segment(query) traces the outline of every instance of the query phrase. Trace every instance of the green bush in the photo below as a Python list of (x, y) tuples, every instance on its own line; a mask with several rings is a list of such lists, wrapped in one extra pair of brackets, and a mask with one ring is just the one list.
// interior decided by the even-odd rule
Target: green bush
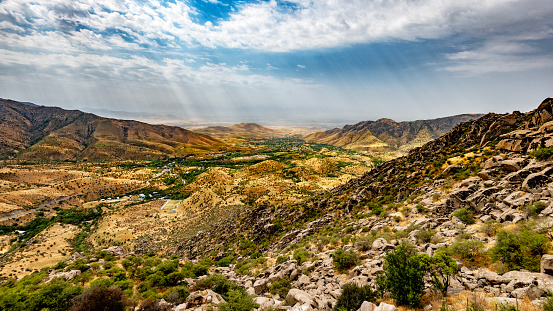
[(501, 226), (496, 220), (489, 220), (482, 224), (479, 231), (485, 234), (490, 237), (494, 237), (496, 235), (497, 231)]
[(236, 284), (229, 281), (224, 275), (215, 273), (205, 278), (200, 280), (196, 283), (196, 287), (200, 290), (206, 289), (210, 289), (219, 294), (226, 300), (227, 300), (230, 291), (240, 291), (246, 293), (245, 289)]
[(287, 256), (278, 256), (276, 260), (276, 264), (280, 264), (285, 262), (289, 259), (288, 258)]
[(336, 303), (333, 309), (335, 311), (357, 311), (360, 307), (363, 301), (373, 302), (376, 298), (376, 293), (371, 289), (369, 285), (365, 285), (361, 287), (354, 283), (346, 283), (342, 288), (342, 293), (338, 298)]
[(183, 303), (189, 295), (189, 293), (188, 286), (182, 285), (183, 286), (179, 286), (171, 287), (164, 297), (167, 302), (177, 305)]
[(474, 224), (475, 222), (474, 218), (471, 212), (465, 207), (456, 211), (453, 215), (463, 222), (467, 224)]
[(333, 262), (336, 269), (341, 273), (347, 272), (350, 268), (358, 264), (359, 260), (358, 255), (354, 251), (350, 250), (346, 252), (342, 248), (338, 248), (333, 255)]
[(288, 278), (287, 276), (282, 279), (273, 283), (269, 286), (269, 292), (274, 295), (277, 294), (281, 297), (285, 298), (291, 288), (291, 283), (289, 277)]
[(302, 248), (295, 250), (293, 255), (293, 259), (297, 261), (299, 266), (300, 265), (304, 263), (304, 262), (309, 260), (310, 256), (310, 254), (305, 248)]
[(474, 265), (476, 261), (477, 257), (483, 255), (484, 251), (484, 245), (482, 241), (477, 239), (471, 239), (467, 240), (456, 242), (449, 247), (447, 251), (448, 254), (457, 258), (465, 260), (465, 263), (469, 266)]
[(530, 217), (537, 217), (546, 207), (547, 209), (547, 204), (543, 202), (539, 201), (537, 201), (527, 206), (526, 207), (527, 212)]
[(64, 311), (69, 309), (71, 305), (71, 299), (82, 293), (82, 288), (60, 280), (58, 281), (53, 281), (45, 285), (38, 291), (31, 295), (27, 304), (28, 310), (34, 310), (39, 311), (45, 309), (56, 311)]
[(424, 244), (429, 243), (432, 241), (436, 234), (436, 231), (432, 229), (428, 229), (430, 230), (420, 230), (415, 234), (415, 238), (416, 238), (418, 244)]
[(230, 290), (226, 298), (226, 302), (220, 303), (218, 307), (220, 311), (250, 311), (254, 309), (259, 307), (259, 304), (254, 302), (254, 297), (250, 295), (244, 291), (236, 290)]
[(506, 265), (509, 270), (513, 270), (526, 269), (532, 271), (538, 272), (540, 268), (540, 264), (541, 256), (547, 252), (550, 248), (550, 241), (545, 235), (537, 234), (526, 228), (522, 228), (519, 233), (505, 230), (498, 231), (496, 244), (491, 250), (491, 256), (494, 261), (499, 261)]
[(553, 148), (538, 148), (538, 149), (531, 152), (530, 151), (530, 155), (539, 161), (546, 161), (550, 159), (553, 155)]
[(420, 304), (420, 300), (424, 292), (424, 277), (426, 273), (426, 266), (420, 256), (412, 255), (405, 244), (400, 244), (395, 251), (391, 252), (386, 255), (383, 267), (384, 272), (377, 280), (377, 284), (381, 290), (390, 292), (392, 298), (400, 305), (408, 305), (416, 309)]

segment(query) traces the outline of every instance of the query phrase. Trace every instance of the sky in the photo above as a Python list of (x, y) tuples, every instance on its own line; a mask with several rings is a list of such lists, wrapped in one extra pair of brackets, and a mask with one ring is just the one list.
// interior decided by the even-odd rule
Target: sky
[(387, 117), (398, 121), (434, 118), (464, 113), (530, 111), (553, 92), (553, 0), (272, 0), (241, 1), (218, 0), (0, 0), (0, 97), (71, 109), (87, 109), (91, 111), (122, 111), (168, 116), (186, 123), (257, 122), (268, 125), (343, 124)]

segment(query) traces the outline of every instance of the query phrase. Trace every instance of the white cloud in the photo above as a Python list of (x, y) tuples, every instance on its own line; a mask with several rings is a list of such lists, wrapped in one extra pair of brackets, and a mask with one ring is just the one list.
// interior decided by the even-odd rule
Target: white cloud
[(305, 69), (307, 67), (304, 65), (298, 64), (297, 67), (301, 69)]

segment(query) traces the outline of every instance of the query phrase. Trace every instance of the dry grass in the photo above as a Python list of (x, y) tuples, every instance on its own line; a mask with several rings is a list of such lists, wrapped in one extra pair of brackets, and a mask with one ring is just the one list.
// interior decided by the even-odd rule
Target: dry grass
[(11, 276), (20, 277), (41, 269), (45, 267), (53, 266), (60, 261), (69, 258), (71, 249), (70, 240), (73, 239), (80, 230), (76, 226), (64, 224), (54, 224), (31, 240), (28, 246), (23, 247), (20, 251), (11, 255), (8, 261), (0, 270), (0, 277)]

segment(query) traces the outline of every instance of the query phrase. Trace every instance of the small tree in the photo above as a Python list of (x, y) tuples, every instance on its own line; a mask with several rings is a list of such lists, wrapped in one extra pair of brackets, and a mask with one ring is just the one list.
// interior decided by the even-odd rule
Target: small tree
[(446, 296), (451, 281), (451, 277), (457, 274), (459, 270), (457, 263), (453, 259), (442, 252), (437, 252), (434, 256), (430, 257), (427, 255), (421, 255), (421, 259), (422, 259), (427, 268), (427, 272), (430, 274), (432, 281), (433, 289), (436, 295), (441, 294), (442, 297)]
[(394, 298), (399, 305), (408, 305), (414, 308), (420, 306), (420, 300), (423, 294), (425, 284), (424, 279), (427, 268), (422, 256), (412, 255), (405, 244), (400, 244), (395, 251), (390, 252), (386, 255), (383, 267), (384, 273), (377, 279), (377, 283), (380, 289), (390, 292), (392, 298)]
[(127, 299), (120, 288), (116, 287), (111, 287), (107, 288), (101, 287), (93, 287), (73, 299), (73, 305), (70, 311), (124, 311), (128, 303)]

